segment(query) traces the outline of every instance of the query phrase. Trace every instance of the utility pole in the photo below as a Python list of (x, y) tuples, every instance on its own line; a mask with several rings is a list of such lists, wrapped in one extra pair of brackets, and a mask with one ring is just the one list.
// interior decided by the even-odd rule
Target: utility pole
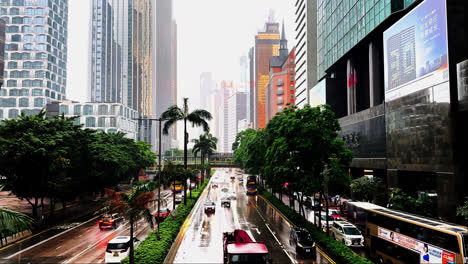
[(159, 145), (158, 166), (158, 206), (157, 211), (158, 215), (157, 222), (158, 220), (157, 227), (157, 238), (159, 241), (160, 237), (159, 223), (160, 213), (161, 193), (161, 174), (162, 164), (161, 166), (162, 158), (161, 154), (162, 148), (162, 133), (161, 135), (162, 127), (162, 121), (166, 121), (169, 119), (157, 118), (159, 119), (140, 118), (138, 119), (132, 119), (135, 120), (141, 120), (158, 121), (159, 123)]

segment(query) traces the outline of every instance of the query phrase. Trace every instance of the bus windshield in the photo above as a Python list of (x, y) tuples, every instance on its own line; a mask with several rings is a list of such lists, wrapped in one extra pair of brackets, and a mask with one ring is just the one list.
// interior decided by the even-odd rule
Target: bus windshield
[(344, 233), (347, 235), (361, 235), (360, 231), (356, 228), (350, 227), (344, 227)]
[(237, 264), (258, 263), (266, 263), (267, 259), (267, 256), (264, 254), (232, 254), (234, 255), (230, 255), (230, 261), (229, 263)]

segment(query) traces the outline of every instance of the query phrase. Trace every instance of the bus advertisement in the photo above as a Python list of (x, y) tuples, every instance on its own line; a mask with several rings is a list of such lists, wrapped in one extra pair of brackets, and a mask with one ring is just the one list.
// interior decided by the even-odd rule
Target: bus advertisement
[(366, 252), (375, 260), (380, 263), (391, 263), (395, 264), (412, 263), (439, 263), (443, 264), (468, 263), (466, 239), (468, 236), (468, 229), (463, 226), (390, 209), (369, 203), (361, 202), (348, 202), (348, 221), (358, 223), (363, 227), (365, 236), (365, 244)]

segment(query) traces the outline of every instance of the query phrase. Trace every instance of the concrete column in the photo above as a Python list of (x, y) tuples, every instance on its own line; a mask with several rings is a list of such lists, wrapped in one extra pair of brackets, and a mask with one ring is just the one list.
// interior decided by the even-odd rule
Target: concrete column
[(356, 73), (353, 62), (349, 59), (347, 61), (347, 103), (348, 115), (350, 115), (356, 112), (356, 86), (355, 81), (356, 77)]
[(380, 60), (378, 51), (376, 46), (371, 42), (369, 45), (369, 99), (370, 101), (368, 106), (373, 107), (382, 103), (381, 101), (382, 95), (382, 90), (380, 86), (381, 74), (378, 67)]

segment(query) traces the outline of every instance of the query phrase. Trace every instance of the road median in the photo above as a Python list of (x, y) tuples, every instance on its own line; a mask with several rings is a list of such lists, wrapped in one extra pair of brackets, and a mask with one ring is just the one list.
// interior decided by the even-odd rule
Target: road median
[[(135, 264), (147, 264), (172, 263), (178, 248), (188, 227), (189, 226), (193, 215), (202, 200), (200, 198), (206, 195), (206, 186), (208, 185), (209, 179), (207, 179), (199, 188), (198, 190), (193, 192), (194, 197), (191, 199), (187, 199), (187, 205), (182, 204), (178, 206), (176, 210), (177, 214), (167, 217), (164, 221), (160, 223), (160, 238), (158, 241), (156, 230), (152, 231), (148, 236), (135, 251)], [(121, 262), (127, 264), (129, 263), (129, 259), (127, 258)]]

